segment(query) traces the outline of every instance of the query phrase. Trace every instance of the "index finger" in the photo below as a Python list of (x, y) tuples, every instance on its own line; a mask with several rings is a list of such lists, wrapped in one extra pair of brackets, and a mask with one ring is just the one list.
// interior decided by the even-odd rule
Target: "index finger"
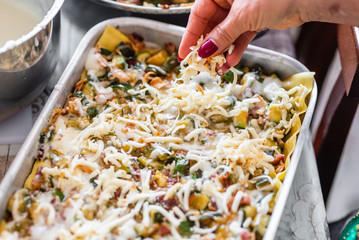
[(210, 0), (196, 0), (192, 8), (186, 30), (182, 38), (179, 50), (179, 55), (182, 59), (186, 57), (190, 51), (189, 47), (196, 45), (197, 41), (200, 36), (204, 34), (207, 27), (208, 23), (218, 10), (218, 5), (214, 1)]

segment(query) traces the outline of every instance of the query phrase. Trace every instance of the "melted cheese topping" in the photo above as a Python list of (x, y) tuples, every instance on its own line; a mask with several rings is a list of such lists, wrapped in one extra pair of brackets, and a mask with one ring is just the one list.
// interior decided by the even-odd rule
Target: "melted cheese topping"
[[(202, 60), (196, 52), (201, 43), (202, 39), (181, 64), (181, 73), (177, 76), (169, 72), (165, 77), (148, 79), (145, 62), (141, 67), (130, 67), (121, 74), (131, 73), (126, 84), (111, 75), (117, 68), (107, 56), (102, 56), (98, 49), (92, 49), (86, 61), (86, 68), (90, 76), (82, 88), (82, 96), (78, 91), (69, 98), (66, 106), (59, 116), (54, 113), (53, 122), (45, 135), (48, 139), (41, 147), (42, 154), (37, 160), (49, 163), (38, 169), (32, 183), (32, 189), (21, 189), (16, 192), (9, 204), (11, 214), (0, 236), (17, 238), (28, 236), (32, 239), (101, 239), (134, 239), (139, 236), (151, 238), (169, 238), (212, 239), (216, 237), (239, 239), (246, 234), (254, 239), (267, 225), (277, 191), (276, 185), (277, 173), (284, 171), (283, 138), (291, 128), (292, 116), (297, 115), (298, 93), (304, 96), (309, 92), (302, 84), (287, 91), (277, 77), (231, 68), (232, 78), (221, 77), (215, 70), (217, 65), (221, 65), (226, 61), (222, 55)], [(165, 83), (159, 87), (154, 81), (161, 81)], [(108, 76), (101, 76), (105, 70)]]

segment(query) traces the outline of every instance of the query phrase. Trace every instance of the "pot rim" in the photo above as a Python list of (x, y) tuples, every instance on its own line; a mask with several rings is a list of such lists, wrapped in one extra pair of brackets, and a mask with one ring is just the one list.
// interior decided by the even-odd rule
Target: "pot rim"
[(60, 10), (65, 0), (55, 0), (52, 6), (39, 23), (29, 32), (14, 40), (10, 40), (6, 42), (3, 46), (0, 46), (0, 54), (4, 53), (13, 49), (19, 46), (27, 41), (32, 38), (41, 31), (46, 28), (46, 27), (55, 17)]

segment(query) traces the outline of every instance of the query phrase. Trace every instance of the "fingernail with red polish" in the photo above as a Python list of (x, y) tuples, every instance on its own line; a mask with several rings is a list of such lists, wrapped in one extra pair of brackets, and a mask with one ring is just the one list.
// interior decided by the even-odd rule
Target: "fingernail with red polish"
[(179, 55), (177, 55), (177, 59), (179, 63), (180, 62), (183, 61), (182, 57), (181, 59)]
[(210, 39), (201, 45), (201, 46), (198, 51), (198, 55), (203, 58), (206, 58), (210, 56), (218, 50), (218, 46)]

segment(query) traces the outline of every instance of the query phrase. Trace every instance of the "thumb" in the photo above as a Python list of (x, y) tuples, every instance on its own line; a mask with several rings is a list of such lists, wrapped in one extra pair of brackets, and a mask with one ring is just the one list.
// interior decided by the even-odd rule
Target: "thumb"
[(207, 58), (215, 54), (222, 53), (226, 49), (244, 32), (240, 26), (238, 21), (238, 17), (230, 11), (227, 17), (210, 32), (205, 39), (204, 43), (201, 46), (198, 51), (198, 55), (203, 58)]

